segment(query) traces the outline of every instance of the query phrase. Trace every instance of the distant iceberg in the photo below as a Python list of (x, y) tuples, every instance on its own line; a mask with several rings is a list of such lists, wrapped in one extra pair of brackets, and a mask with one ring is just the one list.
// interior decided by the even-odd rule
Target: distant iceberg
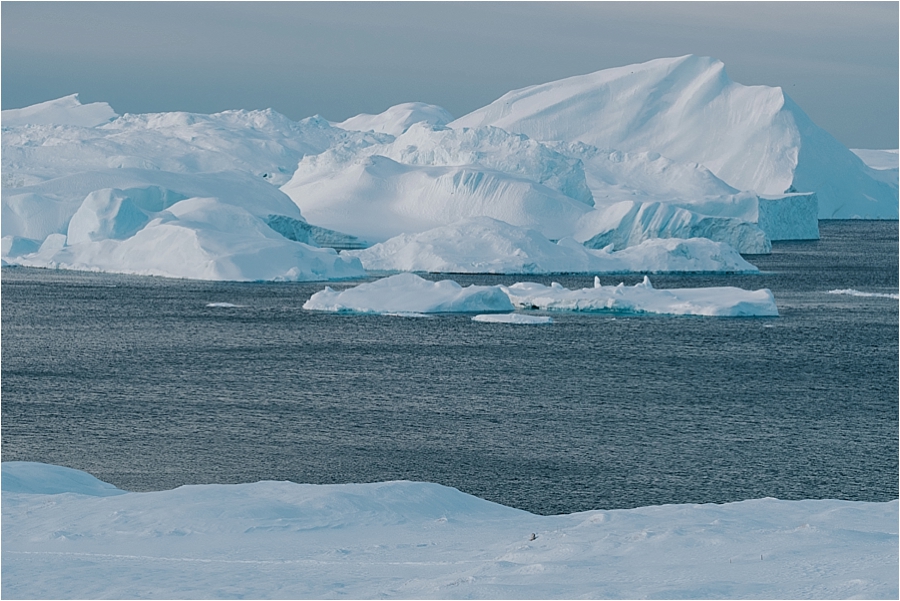
[(820, 129), (778, 88), (739, 85), (729, 80), (720, 61), (687, 55), (602, 71), (509, 92), (496, 102), (453, 121), (443, 108), (418, 102), (396, 105), (377, 115), (358, 115), (335, 125), (316, 115), (296, 122), (272, 110), (236, 110), (207, 115), (183, 112), (117, 115), (105, 102), (82, 105), (74, 95), (2, 113), (2, 263), (208, 279), (340, 279), (364, 276), (362, 261), (370, 270), (486, 273), (743, 272), (754, 270), (734, 253), (767, 254), (773, 241), (818, 238), (818, 218), (898, 218), (898, 187), (895, 151), (849, 151)]
[(779, 87), (744, 86), (731, 81), (721, 60), (690, 55), (613, 68), (511, 91), (490, 104), (448, 124), (454, 128), (494, 126), (544, 142), (581, 142), (595, 147), (616, 149), (626, 152), (655, 152), (675, 161), (700, 164), (733, 188), (771, 196), (791, 191), (817, 193), (820, 219), (860, 218), (894, 219), (898, 218), (898, 187), (872, 177), (871, 171), (857, 156), (816, 125)]

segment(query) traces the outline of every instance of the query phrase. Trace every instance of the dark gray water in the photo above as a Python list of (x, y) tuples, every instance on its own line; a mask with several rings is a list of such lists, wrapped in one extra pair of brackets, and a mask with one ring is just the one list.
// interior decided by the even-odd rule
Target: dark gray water
[[(233, 483), (272, 479), (317, 483), (365, 482), (404, 479), (440, 482), (493, 501), (543, 514), (685, 502), (722, 502), (769, 496), (785, 499), (822, 498), (881, 501), (898, 498), (898, 301), (889, 299), (826, 294), (835, 288), (896, 294), (898, 287), (898, 223), (894, 222), (821, 222), (821, 241), (775, 244), (773, 255), (750, 258), (765, 275), (652, 277), (655, 287), (730, 285), (773, 290), (780, 318), (734, 319), (556, 315), (550, 327), (472, 323), (468, 314), (417, 318), (321, 314), (304, 311), (300, 305), (323, 284), (212, 283), (16, 268), (2, 270), (2, 459), (50, 462), (82, 469), (130, 491), (165, 489), (191, 483)], [(592, 277), (457, 277), (460, 284), (556, 280), (569, 287), (591, 286)], [(601, 278), (604, 283), (637, 283), (639, 276)], [(208, 308), (209, 302), (230, 302), (241, 308)]]

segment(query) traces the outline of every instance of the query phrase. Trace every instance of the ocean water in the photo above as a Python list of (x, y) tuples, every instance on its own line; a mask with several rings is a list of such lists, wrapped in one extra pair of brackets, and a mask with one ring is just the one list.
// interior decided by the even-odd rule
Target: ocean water
[[(763, 497), (882, 501), (898, 498), (898, 300), (827, 293), (838, 288), (886, 294), (898, 292), (898, 222), (824, 221), (819, 242), (775, 243), (772, 255), (748, 258), (765, 272), (754, 276), (651, 276), (657, 288), (723, 285), (772, 289), (781, 317), (744, 319), (557, 314), (549, 327), (475, 323), (468, 314), (421, 318), (307, 313), (300, 306), (322, 283), (214, 283), (18, 268), (2, 269), (2, 459), (50, 462), (82, 469), (127, 490), (149, 491), (189, 484), (286, 480), (315, 483), (369, 482), (401, 479), (439, 482), (489, 500), (543, 514), (670, 503), (717, 503)], [(592, 286), (593, 277), (453, 276), (459, 283), (559, 282), (568, 287)], [(606, 276), (602, 283), (637, 283), (641, 276)]]

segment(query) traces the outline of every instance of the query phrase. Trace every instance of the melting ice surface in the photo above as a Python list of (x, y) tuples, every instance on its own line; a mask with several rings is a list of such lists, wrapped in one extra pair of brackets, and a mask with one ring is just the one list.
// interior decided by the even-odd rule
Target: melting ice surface
[(595, 277), (594, 287), (570, 290), (556, 283), (549, 286), (531, 282), (516, 283), (511, 286), (471, 286), (464, 288), (450, 280), (431, 282), (413, 274), (404, 273), (339, 291), (328, 287), (314, 294), (302, 307), (309, 310), (364, 313), (389, 313), (408, 312), (427, 313), (509, 311), (514, 308), (585, 312), (642, 313), (669, 315), (736, 316), (778, 316), (773, 294), (768, 289), (749, 291), (733, 287), (717, 287), (658, 290), (653, 288), (648, 277), (635, 286), (601, 286), (599, 278)]
[(831, 500), (782, 501), (770, 498), (717, 505), (672, 505), (542, 516), (492, 503), (439, 484), (403, 481), (362, 484), (317, 485), (270, 481), (235, 485), (197, 485), (150, 493), (126, 493), (83, 472), (41, 463), (3, 462), (2, 467), (3, 566), (2, 595), (8, 598), (240, 598), (525, 598), (849, 598), (898, 598), (898, 501), (878, 503)]

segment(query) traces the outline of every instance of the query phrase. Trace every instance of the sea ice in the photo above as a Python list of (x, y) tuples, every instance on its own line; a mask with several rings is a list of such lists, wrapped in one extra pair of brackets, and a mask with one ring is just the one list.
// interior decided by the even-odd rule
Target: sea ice
[(512, 304), (499, 286), (469, 286), (464, 288), (452, 280), (432, 282), (410, 273), (404, 273), (362, 284), (340, 291), (327, 287), (322, 291), (315, 293), (302, 307), (308, 310), (361, 313), (438, 313), (461, 312), (501, 312), (514, 310)]
[(508, 286), (470, 286), (463, 288), (452, 280), (432, 282), (410, 273), (403, 273), (338, 291), (328, 287), (314, 294), (302, 307), (309, 310), (358, 313), (390, 313), (405, 312), (428, 313), (463, 312), (508, 312), (513, 308), (555, 311), (633, 313), (650, 313), (666, 315), (740, 316), (777, 316), (778, 312), (771, 292), (767, 289), (748, 291), (733, 287), (692, 288), (655, 290), (646, 275), (643, 282), (634, 286), (602, 286), (596, 276), (593, 288), (569, 290), (554, 282), (551, 286), (530, 282), (521, 282)]
[(873, 297), (888, 298), (897, 300), (900, 299), (900, 294), (892, 293), (887, 293), (865, 292), (852, 289), (836, 289), (827, 292), (830, 294), (844, 295), (862, 297)]
[(542, 516), (492, 503), (441, 485), (420, 482), (320, 485), (268, 482), (233, 485), (195, 485), (148, 493), (125, 493), (82, 472), (42, 464), (2, 462), (3, 598), (416, 598), (898, 598), (898, 501), (871, 503), (834, 500), (782, 501), (770, 498), (723, 504), (684, 504)]
[(503, 289), (517, 308), (551, 311), (600, 312), (623, 313), (644, 313), (668, 315), (726, 316), (731, 317), (766, 316), (777, 316), (778, 312), (772, 293), (767, 289), (752, 291), (731, 287), (664, 289), (658, 290), (653, 288), (649, 280), (645, 275), (643, 282), (630, 287), (620, 284), (616, 286), (601, 286), (599, 277), (595, 277), (594, 287), (570, 290), (555, 282), (550, 286), (529, 282), (517, 283)]
[(520, 325), (540, 325), (553, 323), (551, 316), (529, 315), (518, 313), (509, 313), (507, 314), (485, 314), (477, 315), (472, 318), (473, 321), (485, 323), (496, 323)]

